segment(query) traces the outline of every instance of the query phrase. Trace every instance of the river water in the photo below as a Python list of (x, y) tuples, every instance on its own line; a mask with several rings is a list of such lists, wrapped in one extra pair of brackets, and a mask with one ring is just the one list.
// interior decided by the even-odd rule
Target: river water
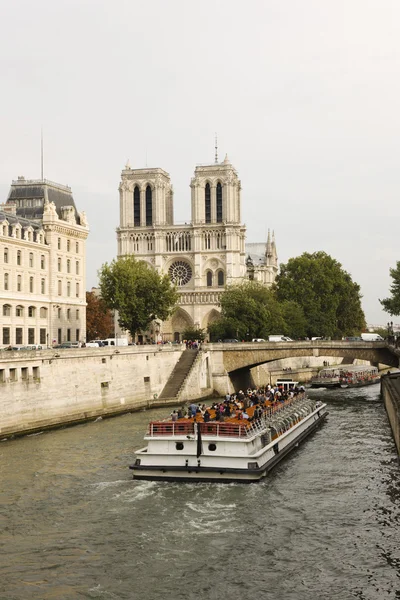
[(148, 420), (167, 415), (165, 409), (146, 411), (0, 443), (0, 598), (7, 600), (121, 599), (146, 600), (183, 599), (281, 600), (358, 599), (363, 600), (400, 598), (400, 486), (399, 465), (386, 414), (379, 397), (379, 385), (361, 389), (311, 392), (329, 403), (329, 420), (276, 468), (270, 476), (259, 484), (183, 484), (132, 481), (128, 465), (132, 462), (133, 450), (143, 446), (142, 439)]

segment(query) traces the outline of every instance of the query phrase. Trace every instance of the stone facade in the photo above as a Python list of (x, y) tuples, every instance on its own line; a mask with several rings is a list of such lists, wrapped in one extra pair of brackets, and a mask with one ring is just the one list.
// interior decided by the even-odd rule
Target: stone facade
[[(254, 266), (249, 270), (246, 265), (245, 227), (241, 222), (241, 184), (236, 171), (226, 156), (224, 162), (197, 166), (191, 181), (191, 222), (183, 224), (173, 224), (173, 189), (169, 174), (161, 168), (132, 169), (128, 164), (122, 172), (120, 187), (120, 225), (117, 230), (118, 256), (134, 254), (139, 260), (144, 260), (163, 274), (167, 272), (178, 287), (179, 296), (178, 307), (169, 321), (155, 324), (148, 336), (155, 341), (179, 341), (186, 327), (199, 327), (204, 329), (219, 316), (219, 300), (226, 285), (239, 283), (248, 278), (256, 279), (268, 285), (274, 281), (277, 270), (276, 248), (274, 262), (266, 254), (263, 264)], [(273, 243), (269, 240), (267, 245), (270, 251)]]
[(86, 241), (89, 232), (85, 214), (77, 212), (70, 188), (44, 180), (35, 181), (18, 178), (12, 185), (7, 201), (0, 208), (0, 346), (38, 344), (46, 346), (67, 341), (85, 341), (86, 331)]

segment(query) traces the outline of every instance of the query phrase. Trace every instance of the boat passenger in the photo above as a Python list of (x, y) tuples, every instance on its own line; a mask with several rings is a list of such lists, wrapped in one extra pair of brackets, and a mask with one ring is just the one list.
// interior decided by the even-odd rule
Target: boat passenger
[(189, 412), (192, 417), (194, 417), (196, 414), (197, 408), (196, 404), (192, 403), (189, 406)]
[(177, 411), (175, 409), (171, 414), (171, 418), (173, 422), (177, 421), (178, 417)]
[(182, 408), (179, 408), (177, 413), (177, 417), (178, 419), (182, 419), (183, 417), (183, 412)]
[(242, 417), (243, 419), (247, 419), (248, 421), (249, 417), (249, 416), (247, 412), (246, 413), (246, 409), (244, 409), (242, 413)]
[(204, 420), (204, 422), (209, 422), (211, 417), (209, 412), (208, 409), (206, 409), (203, 416)]

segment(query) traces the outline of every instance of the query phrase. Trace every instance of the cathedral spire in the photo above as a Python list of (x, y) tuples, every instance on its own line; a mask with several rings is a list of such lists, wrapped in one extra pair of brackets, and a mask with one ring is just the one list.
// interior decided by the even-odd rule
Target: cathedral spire
[(276, 247), (275, 236), (275, 234), (273, 230), (272, 236), (272, 240), (271, 247), (273, 264), (277, 267), (278, 263), (278, 259)]
[(215, 164), (218, 164), (218, 142), (217, 133), (215, 133)]

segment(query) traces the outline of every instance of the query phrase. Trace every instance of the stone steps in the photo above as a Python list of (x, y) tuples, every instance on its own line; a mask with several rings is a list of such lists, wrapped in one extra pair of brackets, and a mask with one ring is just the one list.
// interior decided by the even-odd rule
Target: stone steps
[(187, 349), (182, 354), (170, 376), (159, 397), (159, 399), (169, 399), (176, 398), (186, 379), (189, 374), (198, 354), (198, 350)]

